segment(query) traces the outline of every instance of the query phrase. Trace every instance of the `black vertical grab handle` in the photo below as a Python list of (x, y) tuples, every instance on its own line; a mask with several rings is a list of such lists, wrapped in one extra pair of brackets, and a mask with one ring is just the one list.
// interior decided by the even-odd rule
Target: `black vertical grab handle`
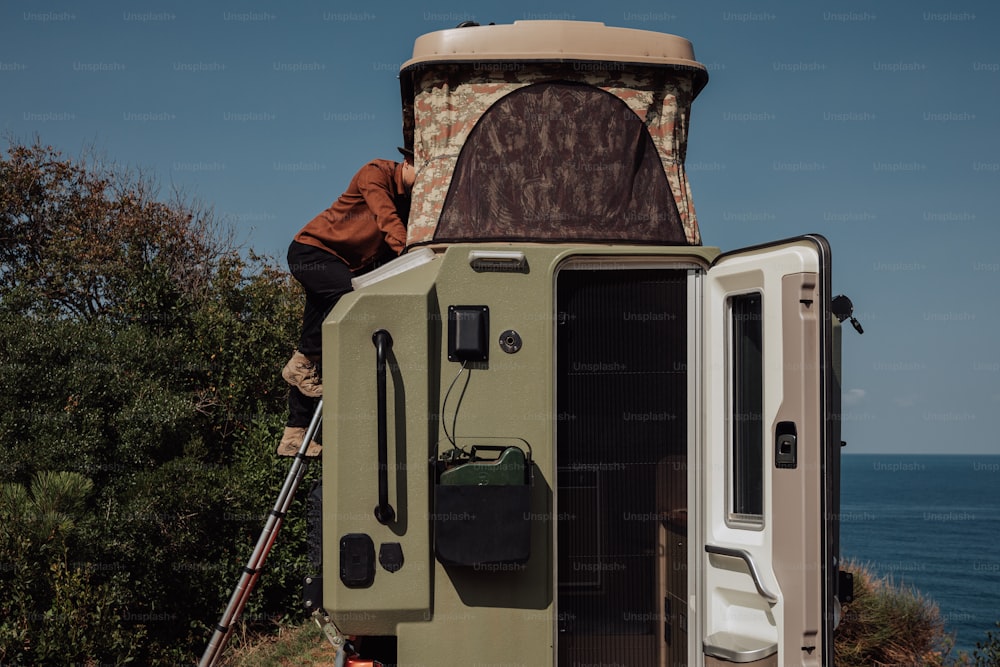
[(386, 525), (395, 520), (395, 511), (388, 501), (387, 404), (386, 360), (388, 350), (392, 344), (392, 339), (388, 331), (379, 328), (373, 335), (373, 342), (376, 348), (377, 404), (378, 432), (378, 504), (374, 510), (375, 517), (380, 524)]

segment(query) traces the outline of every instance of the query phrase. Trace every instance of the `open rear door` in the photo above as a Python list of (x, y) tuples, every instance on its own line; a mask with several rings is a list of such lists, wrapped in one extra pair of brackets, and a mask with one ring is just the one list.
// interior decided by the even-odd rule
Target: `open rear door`
[(838, 552), (839, 434), (839, 386), (833, 366), (829, 247), (824, 237), (807, 236), (721, 255), (707, 272), (703, 292), (703, 434), (699, 486), (703, 509), (695, 557), (702, 602), (699, 617), (704, 665), (831, 665)]

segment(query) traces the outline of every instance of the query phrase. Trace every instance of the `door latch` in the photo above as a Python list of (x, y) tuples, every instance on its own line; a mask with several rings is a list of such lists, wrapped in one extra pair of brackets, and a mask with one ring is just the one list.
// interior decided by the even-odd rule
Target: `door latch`
[(778, 422), (775, 434), (775, 467), (781, 469), (793, 469), (797, 467), (797, 441), (796, 428), (794, 422)]

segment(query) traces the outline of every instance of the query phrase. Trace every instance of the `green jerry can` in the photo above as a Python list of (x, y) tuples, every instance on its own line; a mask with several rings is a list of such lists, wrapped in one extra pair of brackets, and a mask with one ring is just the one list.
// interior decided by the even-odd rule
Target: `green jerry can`
[[(514, 446), (474, 446), (467, 461), (440, 471), (435, 489), (435, 506), (433, 516), (436, 558), (445, 565), (487, 568), (526, 563), (530, 556), (531, 514), (531, 462), (522, 449)], [(482, 458), (482, 452), (496, 453), (495, 458)]]

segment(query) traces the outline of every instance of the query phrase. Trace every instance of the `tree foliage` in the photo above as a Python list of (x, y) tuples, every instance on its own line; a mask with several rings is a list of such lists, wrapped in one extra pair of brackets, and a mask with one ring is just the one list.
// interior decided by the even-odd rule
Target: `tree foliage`
[(210, 210), (189, 203), (176, 191), (167, 202), (161, 202), (155, 182), (142, 174), (114, 168), (92, 155), (78, 161), (66, 160), (55, 150), (36, 142), (31, 145), (12, 144), (0, 168), (0, 288), (26, 299), (18, 305), (34, 313), (59, 313), (88, 319), (112, 315), (128, 320), (168, 317), (187, 300), (204, 293), (218, 260), (232, 250), (231, 238), (216, 224)]
[[(272, 261), (236, 247), (227, 226), (215, 222), (210, 211), (175, 194), (162, 202), (152, 180), (94, 158), (70, 159), (37, 141), (31, 144), (12, 142), (0, 161), (0, 513), (6, 529), (0, 547), (0, 663), (88, 662), (161, 664), (190, 663), (203, 649), (263, 525), (267, 499), (276, 497), (288, 465), (273, 453), (286, 417), (286, 389), (277, 371), (293, 349), (300, 316), (300, 295), (294, 282)], [(263, 621), (292, 613), (305, 563), (303, 510), (294, 506), (265, 575), (244, 617)]]

